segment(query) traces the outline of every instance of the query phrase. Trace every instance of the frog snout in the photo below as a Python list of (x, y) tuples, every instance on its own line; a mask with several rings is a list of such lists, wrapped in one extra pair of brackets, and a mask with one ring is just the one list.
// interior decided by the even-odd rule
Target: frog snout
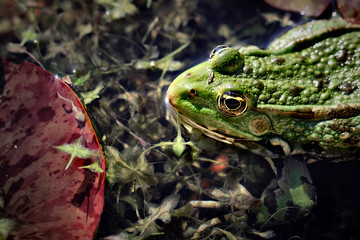
[(167, 100), (172, 106), (176, 108), (177, 103), (180, 96), (179, 94), (179, 90), (176, 83), (175, 84), (175, 80), (169, 87), (166, 96)]
[(187, 81), (185, 81), (180, 77), (179, 77), (175, 79), (170, 85), (167, 92), (167, 96), (166, 96), (169, 103), (175, 108), (179, 107), (181, 100), (186, 98), (194, 92), (194, 90), (189, 89), (189, 87)]

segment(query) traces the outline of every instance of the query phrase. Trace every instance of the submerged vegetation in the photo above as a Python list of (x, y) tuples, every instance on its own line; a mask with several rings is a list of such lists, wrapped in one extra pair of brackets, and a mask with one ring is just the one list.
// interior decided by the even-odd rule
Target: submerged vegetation
[[(96, 126), (107, 157), (107, 177), (106, 204), (98, 233), (99, 237), (106, 237), (110, 235), (131, 239), (144, 239), (148, 237), (163, 239), (164, 235), (175, 237), (184, 235), (176, 232), (187, 232), (188, 237), (194, 234), (202, 222), (194, 208), (185, 204), (191, 199), (195, 199), (203, 193), (201, 175), (208, 175), (206, 168), (202, 169), (201, 159), (194, 161), (201, 151), (191, 142), (185, 142), (181, 136), (180, 127), (172, 124), (164, 102), (164, 93), (177, 72), (205, 57), (208, 51), (215, 45), (223, 42), (225, 38), (233, 37), (232, 42), (236, 42), (235, 33), (225, 22), (213, 27), (209, 25), (207, 18), (222, 7), (220, 2), (196, 1), (181, 0), (177, 1), (108, 1), (99, 0), (85, 3), (81, 1), (2, 1), (0, 8), (12, 10), (1, 13), (2, 19), (0, 27), (2, 56), (21, 58), (34, 62), (60, 77), (70, 76), (73, 87), (80, 93)], [(201, 157), (207, 167), (218, 164), (211, 158)], [(249, 37), (255, 37), (257, 31), (242, 31)], [(215, 142), (207, 139), (204, 145), (211, 149)], [(226, 20), (224, 12), (215, 14)], [(260, 33), (264, 31), (259, 24), (257, 29)], [(239, 25), (238, 33), (244, 28)]]

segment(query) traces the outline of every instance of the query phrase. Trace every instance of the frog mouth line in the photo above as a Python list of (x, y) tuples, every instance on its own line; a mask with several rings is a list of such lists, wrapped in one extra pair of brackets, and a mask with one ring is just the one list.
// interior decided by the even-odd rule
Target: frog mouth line
[(193, 121), (187, 117), (176, 110), (176, 108), (172, 107), (170, 103), (167, 108), (172, 110), (171, 111), (172, 115), (177, 116), (179, 120), (185, 127), (190, 133), (192, 128), (195, 128), (201, 130), (204, 134), (218, 141), (220, 141), (228, 144), (232, 144), (238, 141), (247, 141), (244, 139), (240, 138), (236, 138), (229, 136), (221, 134), (212, 130)]
[(172, 105), (171, 99), (167, 98), (166, 97), (165, 104), (166, 106), (172, 116), (177, 116), (179, 120), (189, 132), (191, 132), (191, 128), (195, 128), (200, 130), (206, 135), (216, 140), (229, 144), (233, 144), (238, 141), (246, 141), (246, 139), (242, 138), (236, 138), (222, 134), (221, 134), (210, 129), (193, 121), (184, 115), (179, 112), (173, 104)]
[(178, 116), (179, 119), (185, 128), (186, 128), (190, 133), (192, 128), (200, 129), (204, 134), (218, 141), (228, 144), (235, 145), (240, 148), (244, 149), (249, 150), (254, 153), (264, 157), (278, 158), (278, 155), (256, 143), (257, 142), (247, 140), (242, 138), (236, 138), (229, 136), (227, 136), (211, 130), (203, 126), (196, 123), (180, 113), (175, 110), (177, 109), (171, 108), (173, 113)]
[(208, 128), (193, 121), (178, 111), (175, 106), (171, 104), (171, 101), (167, 98), (165, 101), (166, 106), (171, 116), (177, 117), (182, 124), (190, 133), (193, 128), (199, 129), (201, 131), (207, 136), (213, 139), (227, 144), (234, 145), (240, 148), (244, 149), (249, 150), (254, 153), (260, 155), (264, 157), (269, 157), (274, 158), (278, 157), (278, 155), (267, 149), (263, 147), (254, 141), (248, 140), (244, 138), (229, 136), (216, 132)]

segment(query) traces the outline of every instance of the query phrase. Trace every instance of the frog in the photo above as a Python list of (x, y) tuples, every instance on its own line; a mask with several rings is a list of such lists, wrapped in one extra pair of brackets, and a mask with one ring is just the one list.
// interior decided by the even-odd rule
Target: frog
[[(271, 182), (261, 197), (262, 205), (255, 214), (256, 223), (265, 223), (278, 224), (308, 215), (317, 203), (316, 190), (306, 165), (311, 161), (326, 160), (353, 160), (360, 152), (360, 25), (349, 23), (342, 19), (329, 20), (314, 20), (293, 28), (277, 38), (265, 49), (254, 46), (235, 48), (225, 45), (218, 46), (211, 51), (209, 59), (180, 74), (169, 86), (166, 97), (169, 106), (174, 111), (181, 123), (189, 129), (196, 129), (211, 138), (246, 150), (263, 157), (267, 160), (276, 176), (275, 183)], [(281, 209), (301, 209), (297, 215), (284, 211), (280, 214)]]

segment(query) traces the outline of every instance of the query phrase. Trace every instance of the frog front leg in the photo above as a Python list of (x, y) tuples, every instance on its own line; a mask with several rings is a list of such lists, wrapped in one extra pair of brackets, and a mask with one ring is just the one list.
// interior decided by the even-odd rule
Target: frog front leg
[(308, 215), (315, 204), (317, 200), (316, 190), (309, 173), (306, 163), (301, 155), (295, 155), (293, 156), (286, 156), (275, 159), (269, 159), (274, 162), (271, 165), (277, 169), (275, 169), (276, 179), (272, 181), (262, 194), (261, 199), (263, 202), (259, 212), (256, 217), (257, 224), (267, 225), (266, 226), (294, 221), (292, 220)]

